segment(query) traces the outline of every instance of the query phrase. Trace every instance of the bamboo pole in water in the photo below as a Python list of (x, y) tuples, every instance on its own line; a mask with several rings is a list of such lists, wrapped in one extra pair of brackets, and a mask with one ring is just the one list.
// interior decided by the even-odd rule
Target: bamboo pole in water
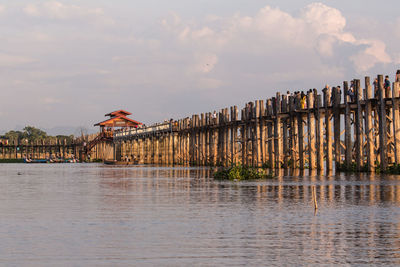
[(315, 211), (319, 208), (318, 207), (316, 193), (316, 187), (314, 186), (312, 186), (312, 195)]

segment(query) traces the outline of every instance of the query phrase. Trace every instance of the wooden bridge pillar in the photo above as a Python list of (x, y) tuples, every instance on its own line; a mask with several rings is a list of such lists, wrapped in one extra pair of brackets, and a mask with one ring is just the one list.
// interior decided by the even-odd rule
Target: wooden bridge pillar
[(282, 141), (281, 120), (280, 116), (281, 110), (281, 102), (280, 93), (277, 93), (276, 96), (275, 100), (274, 113), (275, 117), (274, 126), (274, 133), (275, 161), (275, 168), (281, 169), (282, 165)]
[(269, 119), (267, 123), (268, 139), (268, 155), (269, 165), (271, 169), (274, 169), (275, 167), (274, 152), (274, 125), (272, 122), (273, 111), (272, 106), (272, 101), (273, 100), (269, 99), (267, 101), (267, 114)]
[(321, 95), (316, 94), (315, 97), (315, 107), (316, 127), (316, 140), (317, 160), (317, 170), (323, 170), (324, 168), (324, 149), (323, 145), (324, 145), (323, 127), (322, 108), (321, 110), (322, 104)]
[(346, 80), (343, 84), (344, 90), (344, 94), (345, 114), (345, 118), (344, 116), (345, 124), (345, 162), (346, 168), (350, 168), (352, 163), (352, 150), (351, 129), (351, 111), (350, 107), (349, 90), (348, 83)]
[(224, 120), (225, 124), (224, 129), (224, 166), (229, 166), (231, 160), (229, 156), (230, 154), (229, 134), (230, 133), (229, 129), (230, 119), (228, 111), (228, 108), (226, 108), (222, 111), (224, 111)]
[(307, 97), (307, 102), (308, 114), (307, 112), (308, 120), (308, 124), (307, 122), (308, 130), (308, 143), (309, 165), (309, 169), (315, 169), (316, 167), (316, 154), (315, 133), (315, 127), (314, 106), (314, 95), (312, 92), (308, 92)]
[(333, 93), (333, 103), (334, 123), (334, 142), (335, 148), (334, 146), (335, 152), (335, 162), (336, 170), (341, 164), (341, 145), (340, 136), (341, 132), (340, 117), (340, 111), (341, 95), (341, 91), (340, 87), (334, 87)]
[(255, 140), (253, 148), (255, 145), (254, 153), (255, 151), (255, 164), (253, 164), (257, 167), (261, 167), (262, 163), (261, 150), (261, 140), (260, 121), (260, 116), (261, 104), (259, 100), (255, 101)]
[(387, 142), (386, 115), (386, 102), (384, 97), (383, 76), (384, 75), (378, 75), (378, 79), (379, 99), (379, 135), (380, 157), (380, 166), (382, 171), (385, 171), (387, 168), (387, 153), (386, 155), (387, 147)]
[(365, 129), (367, 144), (367, 167), (369, 172), (371, 172), (375, 171), (375, 158), (374, 145), (373, 134), (372, 113), (372, 100), (371, 102), (372, 94), (371, 89), (370, 78), (369, 77), (365, 77), (365, 88), (366, 92), (365, 99), (366, 104), (365, 105)]
[(297, 118), (298, 118), (295, 114), (296, 106), (296, 102), (297, 102), (295, 97), (291, 96), (290, 98), (289, 96), (289, 104), (290, 124), (290, 146), (291, 164), (291, 168), (297, 168), (298, 164), (298, 140), (298, 125)]
[(323, 94), (324, 92), (324, 97), (325, 117), (325, 136), (326, 142), (325, 140), (326, 160), (326, 168), (328, 171), (332, 170), (333, 166), (332, 165), (333, 156), (332, 149), (332, 135), (331, 114), (331, 108), (330, 110), (331, 104), (331, 90), (329, 87), (328, 89), (324, 89)]
[(364, 141), (363, 138), (363, 126), (362, 128), (363, 117), (361, 105), (362, 91), (360, 84), (360, 80), (354, 80), (355, 91), (355, 95), (357, 107), (355, 119), (356, 134), (355, 138), (356, 144), (356, 165), (358, 172), (362, 169), (364, 161), (363, 148)]
[[(286, 117), (281, 120), (282, 122), (282, 127), (283, 149), (282, 153), (283, 153), (282, 157), (283, 163), (283, 168), (285, 168), (285, 170), (288, 166), (289, 157), (289, 153), (288, 126), (288, 118)], [(283, 95), (282, 98), (282, 108), (281, 112), (285, 114), (288, 112), (288, 100), (287, 95)]]
[(393, 84), (393, 88), (392, 92), (393, 96), (392, 95), (393, 109), (393, 129), (394, 137), (395, 157), (395, 162), (398, 166), (400, 163), (400, 118), (399, 109), (400, 103), (399, 98), (400, 82), (394, 82)]

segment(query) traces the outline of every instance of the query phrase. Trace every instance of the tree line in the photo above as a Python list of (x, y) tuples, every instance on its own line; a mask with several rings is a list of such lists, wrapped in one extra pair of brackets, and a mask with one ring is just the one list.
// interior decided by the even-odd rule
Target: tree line
[(6, 139), (12, 141), (17, 141), (20, 143), (34, 143), (40, 141), (53, 141), (57, 140), (64, 141), (64, 140), (68, 143), (72, 143), (75, 138), (74, 135), (68, 135), (70, 136), (64, 135), (50, 136), (44, 131), (35, 127), (31, 126), (26, 126), (20, 131), (16, 131), (12, 130), (5, 133), (1, 138)]

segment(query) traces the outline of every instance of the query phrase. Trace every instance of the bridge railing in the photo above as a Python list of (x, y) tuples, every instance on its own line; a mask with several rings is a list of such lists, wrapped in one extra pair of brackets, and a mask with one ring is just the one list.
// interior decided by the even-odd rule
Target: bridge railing
[(120, 138), (136, 136), (153, 134), (163, 132), (170, 132), (174, 131), (174, 128), (176, 131), (177, 126), (177, 122), (166, 122), (164, 123), (159, 123), (141, 128), (133, 128), (118, 130), (114, 131), (114, 138)]

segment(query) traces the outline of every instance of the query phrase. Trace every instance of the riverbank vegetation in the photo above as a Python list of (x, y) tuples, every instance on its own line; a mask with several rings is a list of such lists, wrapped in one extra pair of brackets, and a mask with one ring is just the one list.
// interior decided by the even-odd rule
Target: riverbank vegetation
[[(357, 163), (353, 162), (349, 165), (343, 164), (337, 166), (337, 171), (341, 172), (350, 173), (368, 173), (369, 171), (367, 166), (362, 166), (358, 169), (356, 164)], [(395, 164), (387, 167), (386, 170), (382, 170), (379, 162), (377, 160), (375, 163), (375, 170), (374, 172), (378, 174), (400, 174), (400, 165)]]
[(0, 163), (24, 163), (24, 160), (22, 159), (0, 159)]
[(229, 167), (220, 169), (214, 172), (214, 178), (220, 180), (231, 180), (233, 181), (252, 180), (269, 179), (274, 177), (273, 173), (268, 173), (268, 170), (263, 168), (259, 168), (244, 166), (240, 164), (236, 165), (233, 165)]
[(31, 144), (43, 141), (49, 142), (53, 142), (57, 140), (64, 141), (69, 144), (73, 142), (75, 137), (72, 135), (66, 136), (68, 135), (61, 135), (53, 136), (49, 135), (44, 131), (35, 127), (31, 126), (25, 126), (21, 131), (17, 131), (13, 130), (6, 132), (1, 138), (3, 144), (7, 140), (9, 144), (13, 143), (14, 144)]

